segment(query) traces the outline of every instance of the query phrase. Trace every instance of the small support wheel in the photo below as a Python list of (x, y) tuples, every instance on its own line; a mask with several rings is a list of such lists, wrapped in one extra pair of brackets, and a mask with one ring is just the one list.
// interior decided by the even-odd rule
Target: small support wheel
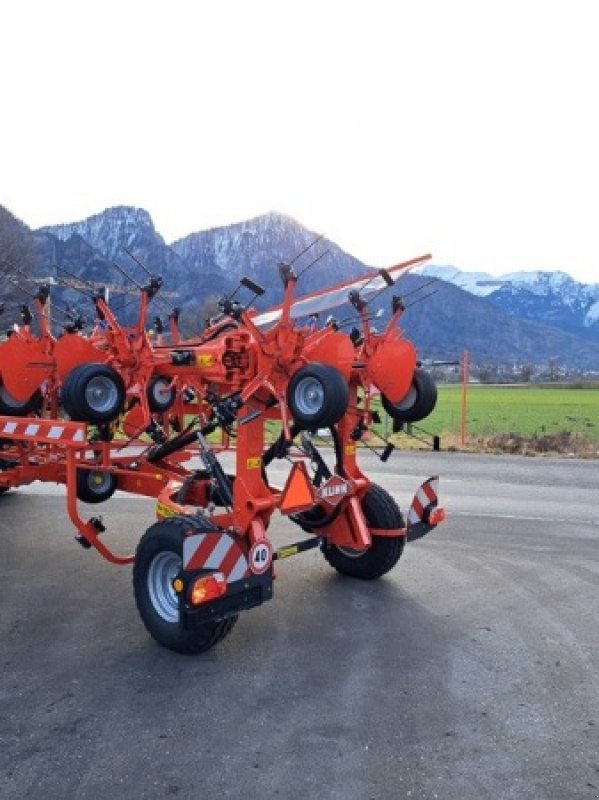
[(113, 421), (118, 417), (122, 410), (125, 398), (125, 389), (123, 381), (119, 374), (112, 368), (106, 365), (95, 363), (87, 363), (76, 367), (66, 377), (62, 387), (62, 403), (65, 410), (73, 420), (79, 420), (98, 424)]
[(156, 523), (149, 528), (139, 542), (133, 569), (133, 583), (136, 605), (147, 631), (160, 645), (183, 654), (198, 654), (211, 648), (227, 636), (235, 625), (239, 615), (232, 616), (223, 620), (206, 623), (192, 627), (184, 627), (180, 618), (179, 598), (173, 587), (173, 580), (182, 568), (183, 534), (191, 528), (203, 533), (207, 522), (200, 519), (172, 517)]
[(147, 388), (147, 395), (149, 408), (153, 412), (161, 413), (166, 411), (174, 404), (176, 393), (175, 388), (171, 386), (171, 381), (167, 378), (159, 376), (155, 376), (150, 381)]
[(291, 379), (287, 391), (287, 402), (295, 423), (304, 429), (311, 430), (328, 427), (337, 423), (346, 412), (349, 400), (349, 387), (347, 382), (340, 371), (329, 365), (316, 362), (299, 368)]
[(383, 394), (382, 399), (383, 405), (388, 414), (395, 420), (399, 422), (417, 422), (429, 416), (435, 408), (437, 400), (437, 389), (434, 381), (430, 374), (421, 368), (417, 368), (414, 372), (412, 384), (405, 397), (396, 403), (391, 403)]
[(115, 475), (107, 471), (82, 469), (78, 469), (76, 476), (76, 491), (78, 499), (87, 503), (100, 503), (110, 498), (114, 493), (117, 487), (117, 479)]
[[(364, 550), (354, 550), (324, 543), (323, 554), (328, 563), (341, 574), (366, 580), (376, 579), (390, 571), (399, 561), (405, 545), (405, 537), (372, 536), (372, 546)], [(370, 527), (391, 530), (404, 527), (404, 520), (400, 510), (392, 496), (384, 488), (372, 483), (362, 501), (362, 509)]]

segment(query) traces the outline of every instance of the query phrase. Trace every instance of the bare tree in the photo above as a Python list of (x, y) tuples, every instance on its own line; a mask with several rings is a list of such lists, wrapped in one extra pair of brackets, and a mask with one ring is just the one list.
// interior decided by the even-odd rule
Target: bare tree
[(523, 364), (520, 368), (520, 377), (521, 381), (525, 383), (529, 383), (534, 373), (534, 367), (530, 364)]
[(547, 370), (547, 376), (549, 381), (554, 382), (558, 381), (560, 378), (560, 373), (561, 371), (559, 361), (557, 358), (551, 358), (549, 362)]
[(480, 382), (487, 384), (496, 381), (497, 377), (497, 368), (493, 365), (481, 365), (478, 370), (478, 377)]
[(184, 338), (191, 338), (197, 336), (209, 323), (211, 319), (223, 313), (218, 304), (219, 298), (215, 295), (210, 295), (205, 297), (198, 310), (197, 306), (189, 307), (184, 308), (179, 319), (178, 327), (181, 334)]
[(38, 255), (36, 242), (29, 228), (4, 207), (0, 205), (0, 297), (5, 303), (16, 302), (23, 302), (26, 298), (25, 294), (19, 291), (15, 284), (19, 284), (28, 293), (32, 293), (32, 286), (23, 278), (23, 274), (32, 275)]
[(200, 307), (199, 316), (198, 314), (200, 324), (205, 326), (209, 324), (210, 319), (218, 316), (222, 311), (218, 304), (220, 298), (215, 295), (210, 295), (205, 298)]

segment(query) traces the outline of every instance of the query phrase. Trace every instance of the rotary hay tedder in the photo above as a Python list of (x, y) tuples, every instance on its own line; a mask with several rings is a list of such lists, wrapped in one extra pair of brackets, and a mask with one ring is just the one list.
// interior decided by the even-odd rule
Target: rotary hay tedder
[[(222, 312), (197, 338), (182, 340), (178, 330), (176, 309), (169, 317), (170, 336), (165, 337), (157, 319), (158, 335), (146, 332), (149, 305), (162, 283), (155, 275), (142, 288), (137, 322), (122, 326), (100, 290), (92, 295), (97, 323), (89, 336), (82, 335), (83, 321), (72, 315), (59, 338), (52, 335), (48, 315), (49, 287), (42, 284), (35, 294), (33, 313), (22, 305), (21, 320), (0, 345), (0, 492), (39, 480), (65, 484), (67, 509), (82, 547), (95, 549), (112, 564), (132, 564), (136, 604), (147, 630), (160, 644), (183, 653), (203, 652), (227, 636), (241, 612), (273, 597), (273, 562), (317, 546), (338, 573), (364, 579), (376, 579), (395, 567), (406, 542), (430, 531), (445, 517), (437, 498), (437, 477), (427, 479), (417, 491), (406, 519), (389, 493), (369, 480), (359, 467), (356, 453), (378, 415), (371, 402), (378, 392), (396, 427), (425, 418), (435, 408), (436, 386), (419, 364), (414, 347), (396, 326), (405, 307), (399, 295), (393, 295), (390, 320), (381, 334), (372, 327), (369, 303), (411, 267), (429, 258), (423, 257), (296, 299), (297, 274), (291, 264), (278, 267), (285, 292), (282, 304), (259, 315), (250, 305), (264, 290), (246, 278), (235, 293), (219, 301)], [(117, 489), (156, 498), (156, 521), (142, 537), (134, 555), (118, 555), (107, 545), (102, 518), (80, 516), (77, 500), (101, 504)], [(274, 511), (287, 516), (310, 536), (289, 546), (274, 549), (267, 533)], [(319, 327), (318, 314), (350, 302), (356, 324), (348, 335), (343, 323), (330, 318)], [(284, 487), (273, 486), (266, 472), (274, 459), (286, 459), (292, 464)], [(234, 442), (235, 472), (228, 475), (218, 456)], [(280, 433), (272, 445), (265, 445), (266, 420), (277, 420)], [(333, 447), (318, 449), (313, 434), (326, 428)], [(254, 295), (245, 305), (235, 299), (242, 286)], [(387, 460), (394, 446), (387, 442), (381, 460)], [(219, 430), (219, 444), (209, 443), (208, 436)]]

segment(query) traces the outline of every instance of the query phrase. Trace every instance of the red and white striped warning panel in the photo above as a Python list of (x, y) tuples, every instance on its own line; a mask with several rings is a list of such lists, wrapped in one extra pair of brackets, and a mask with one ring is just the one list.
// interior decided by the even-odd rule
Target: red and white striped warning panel
[(248, 573), (248, 559), (239, 542), (224, 531), (215, 531), (197, 534), (186, 537), (183, 542), (183, 568), (187, 570), (206, 569), (218, 571), (224, 574), (228, 582), (232, 582), (242, 579)]
[(80, 445), (86, 442), (87, 427), (85, 423), (71, 422), (25, 418), (6, 417), (2, 416), (0, 420), (0, 436), (16, 440), (28, 440), (51, 444), (56, 443), (64, 445)]
[(438, 484), (439, 480), (438, 476), (434, 476), (425, 481), (420, 487), (413, 499), (407, 518), (407, 522), (408, 526), (414, 525), (424, 521), (427, 522), (427, 511), (430, 507), (438, 505)]

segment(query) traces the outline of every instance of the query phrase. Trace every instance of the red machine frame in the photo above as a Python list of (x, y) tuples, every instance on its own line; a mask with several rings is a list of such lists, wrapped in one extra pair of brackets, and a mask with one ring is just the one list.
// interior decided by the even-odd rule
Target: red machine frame
[[(389, 410), (397, 409), (398, 420), (406, 413), (401, 403), (418, 387), (416, 351), (397, 327), (404, 305), (395, 296), (390, 320), (381, 335), (371, 329), (367, 303), (360, 292), (374, 280), (371, 275), (333, 288), (349, 297), (362, 324), (358, 335), (348, 336), (333, 322), (319, 328), (311, 321), (301, 325), (293, 320), (306, 298), (295, 299), (297, 277), (291, 267), (280, 265), (285, 292), (282, 305), (265, 316), (230, 302), (225, 316), (193, 341), (182, 341), (175, 326), (170, 344), (153, 345), (146, 332), (148, 305), (161, 283), (155, 279), (143, 290), (137, 325), (123, 328), (101, 294), (94, 297), (99, 323), (89, 339), (72, 331), (55, 340), (45, 317), (46, 294), (39, 292), (35, 302), (39, 331), (37, 338), (25, 324), (0, 347), (0, 389), (17, 404), (29, 403), (38, 392), (42, 401), (25, 415), (0, 415), (0, 491), (39, 480), (60, 482), (66, 486), (67, 508), (81, 545), (92, 547), (113, 564), (135, 563), (136, 555), (114, 553), (101, 536), (105, 527), (100, 517), (81, 518), (77, 501), (84, 484), (83, 499), (94, 500), (94, 484), (124, 491), (156, 498), (158, 520), (192, 520), (181, 534), (182, 547), (195, 536), (200, 543), (209, 533), (230, 558), (246, 559), (245, 597), (254, 583), (260, 590), (259, 603), (271, 594), (272, 560), (317, 545), (361, 555), (386, 538), (405, 541), (411, 527), (414, 538), (434, 528), (445, 516), (436, 496), (436, 478), (424, 482), (410, 509), (409, 527), (398, 512), (381, 526), (368, 520), (363, 507), (372, 484), (357, 464), (357, 446), (373, 421), (372, 394), (380, 390)], [(61, 418), (60, 407), (75, 384), (69, 376), (91, 364), (103, 367), (101, 388), (115, 372), (120, 425), (132, 436), (125, 442), (114, 439), (115, 420), (95, 424)], [(228, 594), (227, 575), (210, 567), (208, 557), (190, 572), (184, 555), (183, 566), (169, 581), (177, 595), (182, 618), (197, 607), (216, 609)], [(266, 535), (275, 510), (293, 518), (313, 537), (277, 554)], [(205, 437), (220, 427), (227, 447), (229, 434), (235, 434), (235, 477), (225, 475), (215, 456), (222, 446), (209, 446)], [(322, 426), (331, 428), (335, 465), (330, 470), (310, 442), (309, 431)], [(268, 480), (265, 469), (273, 458), (288, 457), (294, 463), (284, 488), (273, 487)], [(156, 379), (174, 402), (162, 413), (153, 412), (147, 391)], [(232, 619), (239, 610), (258, 603), (245, 599), (218, 611), (215, 624)], [(329, 392), (329, 411), (313, 418), (301, 408)], [(157, 641), (187, 653), (207, 649), (185, 634), (185, 643), (170, 644), (149, 628)], [(265, 449), (265, 421), (275, 419), (282, 425), (279, 439)], [(425, 260), (425, 256), (379, 273), (378, 282), (393, 283), (391, 276)], [(151, 445), (139, 438), (141, 431), (160, 431)], [(191, 468), (186, 463), (199, 454), (206, 469)], [(306, 469), (306, 459), (315, 463), (318, 481)], [(89, 401), (94, 370), (82, 396)], [(294, 449), (294, 441), (302, 433), (304, 450)], [(184, 426), (191, 413), (198, 426)], [(297, 399), (289, 390), (302, 387)], [(320, 307), (324, 293), (314, 293)]]

